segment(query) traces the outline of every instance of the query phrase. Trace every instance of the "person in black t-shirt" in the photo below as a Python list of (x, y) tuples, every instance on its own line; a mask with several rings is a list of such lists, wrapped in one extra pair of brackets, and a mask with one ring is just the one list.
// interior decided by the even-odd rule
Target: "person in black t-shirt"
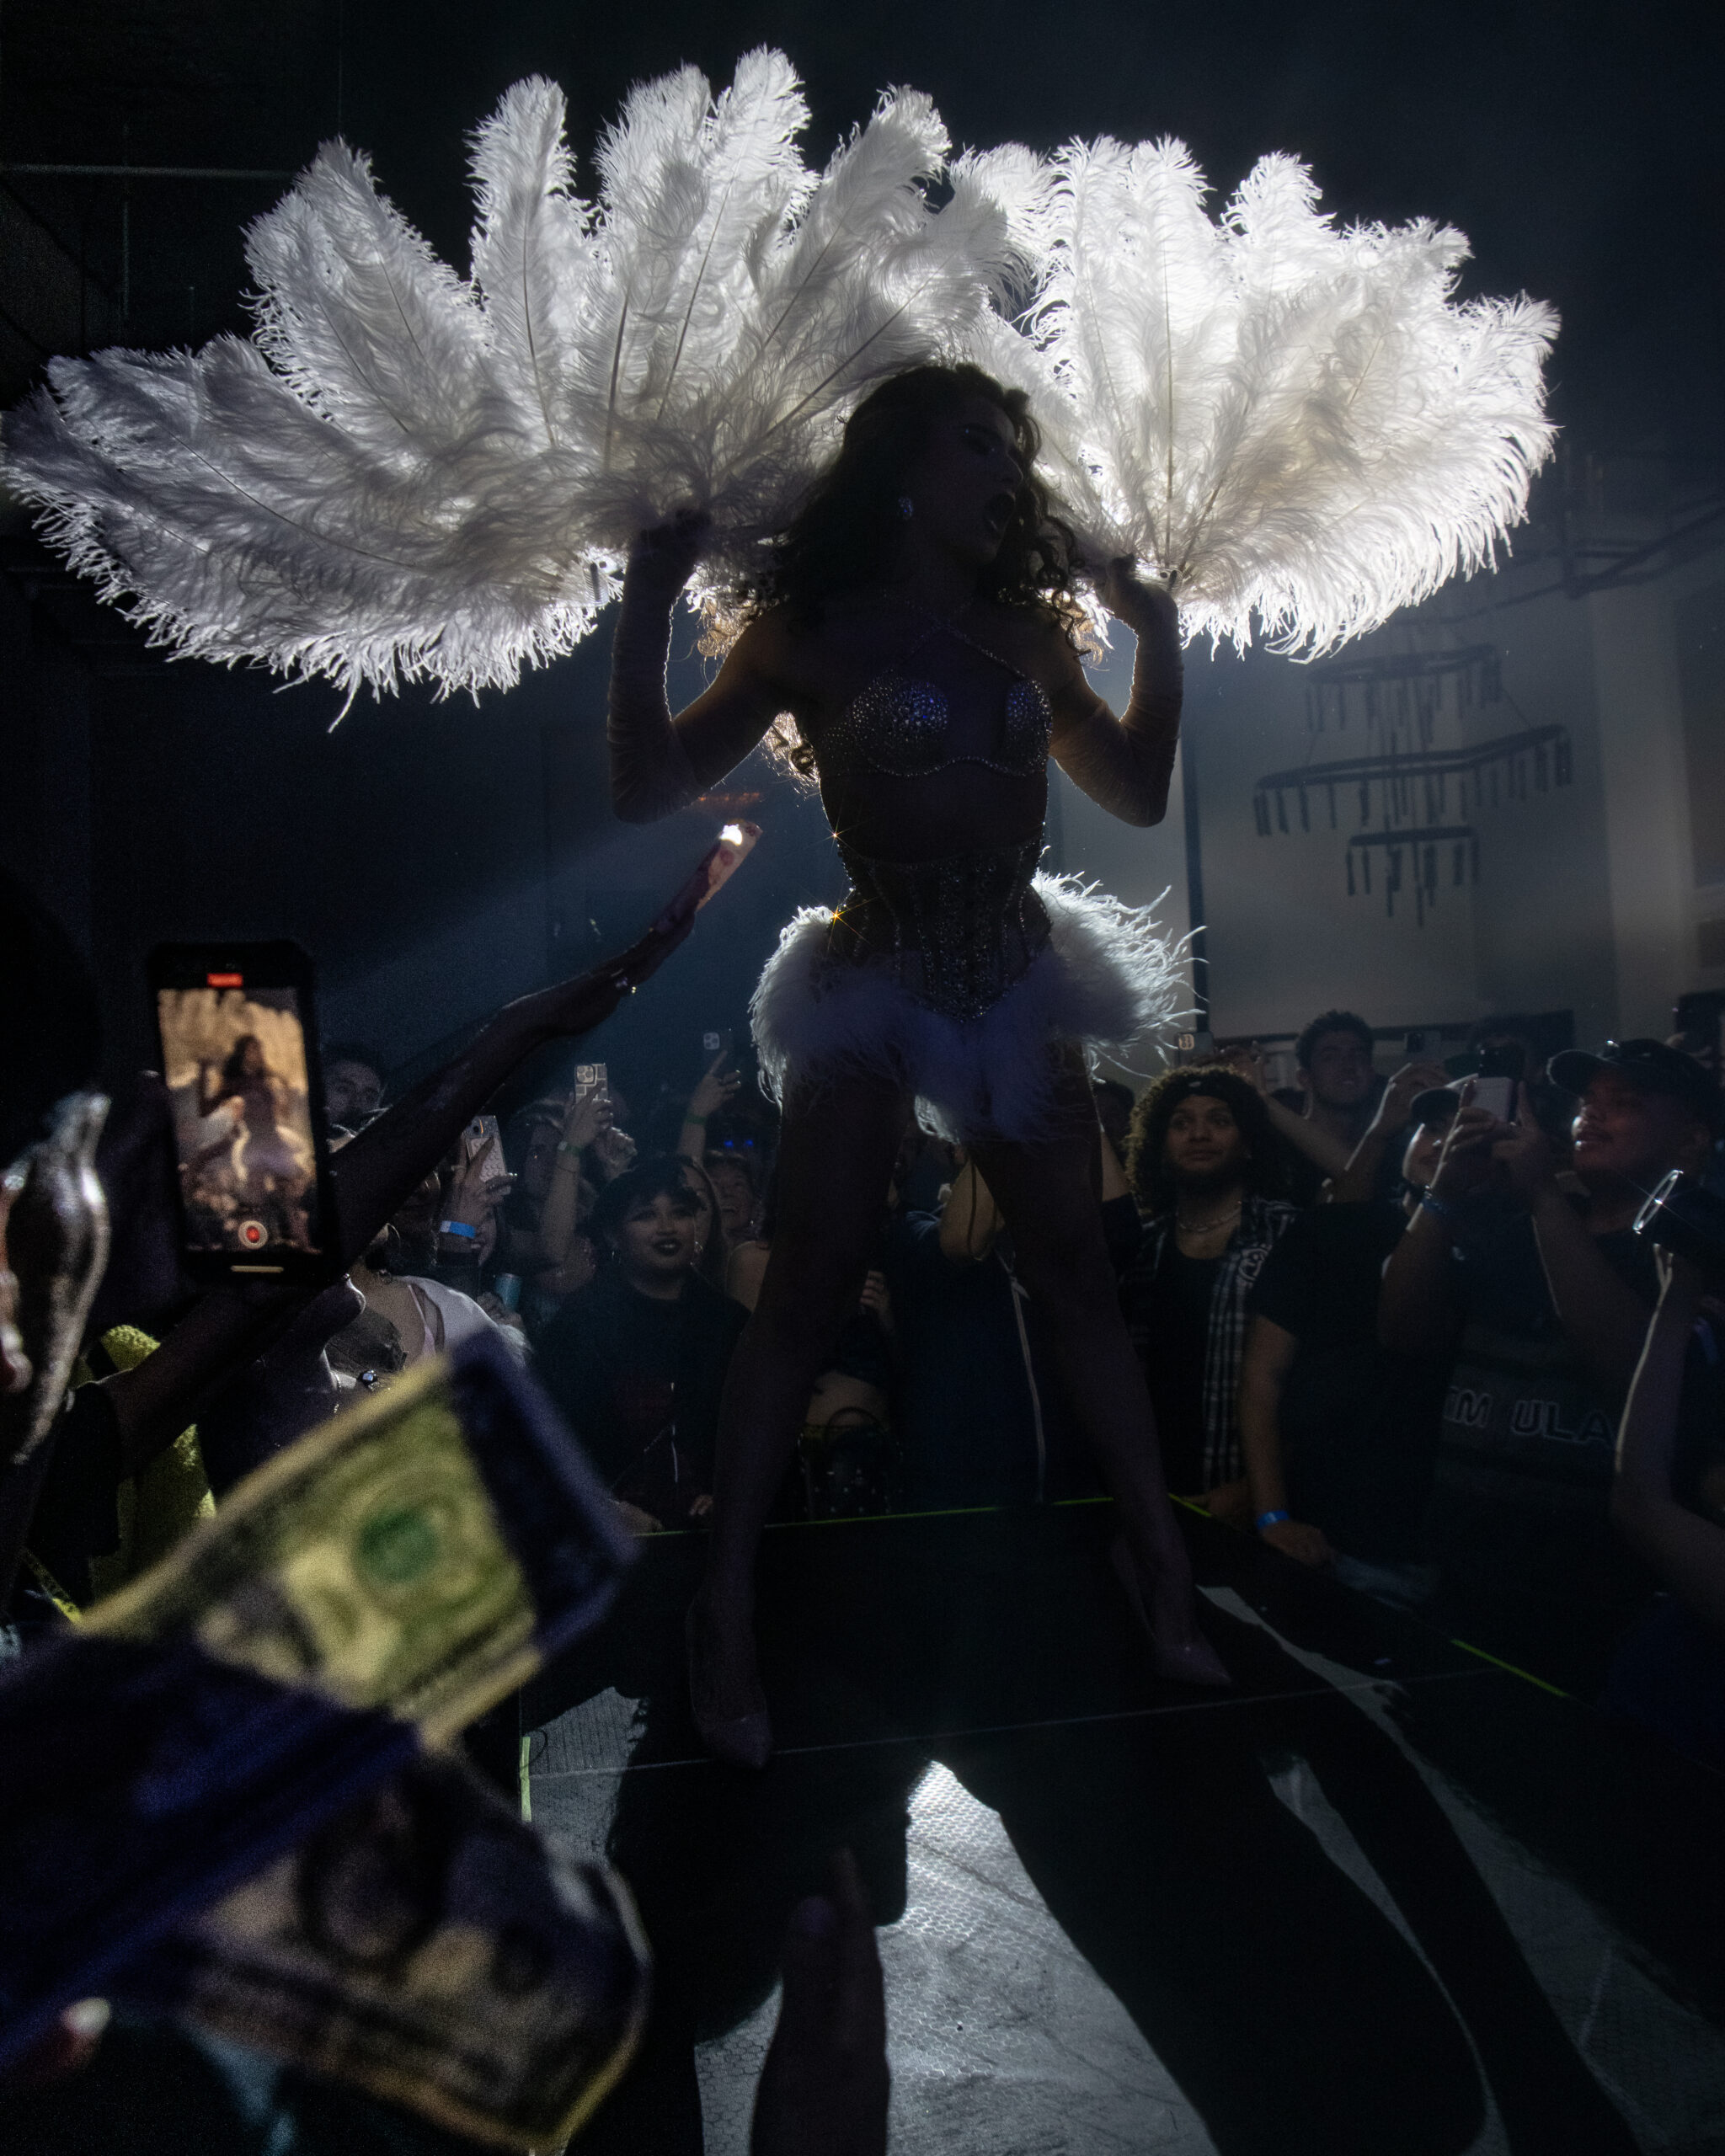
[[(896, 1312), (901, 1367), (898, 1420), (904, 1445), (905, 1507), (911, 1511), (1050, 1502), (1097, 1492), (1097, 1481), (1061, 1377), (1047, 1320), (1017, 1277), (1003, 1216), (974, 1163), (960, 1155), (959, 1170), (941, 1212), (904, 1209), (895, 1214), (884, 1241), (883, 1262)], [(1140, 1233), (1136, 1209), (1111, 1147), (1103, 1138), (1103, 1235), (1119, 1261), (1135, 1248)]]
[[(1241, 1383), (1240, 1421), (1258, 1529), (1263, 1540), (1306, 1563), (1332, 1566), (1343, 1581), (1392, 1602), (1417, 1604), (1431, 1591), (1433, 1570), (1420, 1562), (1420, 1539), (1449, 1371), (1448, 1355), (1400, 1356), (1381, 1348), (1376, 1332), (1382, 1269), (1431, 1177), (1457, 1102), (1454, 1092), (1430, 1088), (1402, 1166), (1409, 1197), (1405, 1209), (1374, 1198), (1331, 1203), (1300, 1217), (1270, 1254), (1250, 1299), (1251, 1324)], [(1392, 1114), (1405, 1120), (1408, 1102), (1397, 1101)], [(1369, 1164), (1361, 1162), (1365, 1184), (1373, 1180)]]
[(639, 1164), (606, 1186), (595, 1204), (590, 1225), (607, 1252), (597, 1279), (572, 1297), (541, 1338), (537, 1372), (633, 1525), (641, 1530), (688, 1524), (710, 1510), (718, 1406), (731, 1351), (747, 1317), (742, 1309), (714, 1289), (696, 1272), (697, 1203), (678, 1161), (667, 1158)]
[[(1658, 1577), (1666, 1593), (1618, 1647), (1600, 1704), (1608, 1710), (1642, 1723), (1717, 1771), (1725, 1770), (1725, 1443), (1717, 1342), (1720, 1279), (1706, 1278), (1685, 1259), (1666, 1254), (1664, 1286), (1623, 1419), (1612, 1507), (1613, 1523)], [(1693, 1358), (1697, 1333), (1705, 1331), (1713, 1353), (1706, 1365), (1712, 1380), (1697, 1400)]]

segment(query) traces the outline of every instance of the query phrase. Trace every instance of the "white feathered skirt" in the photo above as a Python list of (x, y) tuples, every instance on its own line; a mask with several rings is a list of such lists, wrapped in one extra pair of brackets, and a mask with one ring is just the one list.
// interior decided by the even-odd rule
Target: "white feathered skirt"
[(833, 953), (835, 914), (824, 908), (804, 908), (787, 926), (750, 1001), (753, 1035), (765, 1088), (779, 1102), (791, 1091), (852, 1074), (882, 1076), (911, 1089), (923, 1129), (954, 1144), (992, 1138), (1032, 1143), (1055, 1129), (1056, 1046), (1076, 1043), (1092, 1068), (1103, 1054), (1120, 1061), (1169, 1030), (1186, 999), (1178, 948), (1162, 935), (1149, 909), (1134, 909), (1075, 878), (1037, 873), (1027, 883), (1047, 918), (1048, 937), (1022, 972), (979, 1016), (958, 1016), (911, 991), (904, 963), (893, 955), (841, 958)]

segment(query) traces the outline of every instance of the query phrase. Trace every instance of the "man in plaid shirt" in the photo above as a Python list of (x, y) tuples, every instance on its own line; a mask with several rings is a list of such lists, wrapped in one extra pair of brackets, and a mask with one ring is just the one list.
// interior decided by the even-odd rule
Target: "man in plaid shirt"
[(1236, 1072), (1218, 1065), (1170, 1070), (1146, 1091), (1135, 1110), (1126, 1167), (1135, 1191), (1151, 1214), (1140, 1248), (1123, 1278), (1123, 1305), (1151, 1390), (1168, 1487), (1203, 1502), (1217, 1517), (1237, 1526), (1249, 1524), (1250, 1507), (1237, 1422), (1237, 1394), (1247, 1328), (1247, 1298), (1272, 1247), (1298, 1212), (1282, 1199), (1286, 1158), (1258, 1091)]

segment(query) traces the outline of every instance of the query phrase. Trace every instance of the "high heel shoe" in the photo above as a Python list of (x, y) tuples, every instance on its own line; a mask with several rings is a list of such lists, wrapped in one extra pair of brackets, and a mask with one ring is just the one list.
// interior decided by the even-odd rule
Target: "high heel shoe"
[(685, 1623), (692, 1716), (702, 1744), (712, 1756), (723, 1763), (759, 1770), (766, 1766), (773, 1749), (772, 1729), (765, 1702), (741, 1716), (720, 1716), (713, 1710), (710, 1696), (709, 1639), (702, 1602), (698, 1597), (689, 1605)]
[(1138, 1566), (1124, 1535), (1116, 1535), (1109, 1547), (1110, 1563), (1134, 1616), (1151, 1641), (1154, 1665), (1160, 1675), (1177, 1682), (1214, 1688), (1232, 1688), (1234, 1680), (1214, 1648), (1200, 1634), (1184, 1642), (1167, 1642), (1158, 1633), (1149, 1615)]

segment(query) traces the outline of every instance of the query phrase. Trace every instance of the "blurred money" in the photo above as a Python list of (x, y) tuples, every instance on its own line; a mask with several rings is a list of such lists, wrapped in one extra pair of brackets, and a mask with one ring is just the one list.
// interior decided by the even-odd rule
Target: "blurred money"
[(308, 1684), (344, 1707), (378, 1708), (418, 1722), (428, 1742), (443, 1742), (531, 1676), (545, 1656), (590, 1627), (609, 1605), (633, 1551), (607, 1502), (545, 1397), (496, 1342), (479, 1337), (316, 1431), (237, 1486), (213, 1520), (183, 1541), (165, 1562), (90, 1612), (86, 1632), (115, 1639), (191, 1636), (211, 1655), (286, 1684)]
[(190, 1640), (142, 1642), (90, 1638), (81, 1630), (21, 1657), (0, 1684), (0, 1877), (4, 1877), (4, 1922), (0, 1924), (0, 2068), (27, 2052), (66, 2004), (104, 1990), (108, 1978), (164, 1930), (209, 1903), (403, 1764), (418, 1748), (414, 1726), (387, 1714), (344, 1712), (308, 1688), (282, 1686), (239, 1666), (215, 1661)]
[(601, 1865), (566, 1864), (461, 1763), (423, 1758), (344, 1812), (168, 1937), (132, 1976), (208, 2031), (417, 2111), (447, 2129), (492, 2145), (525, 2151), (560, 2150), (627, 2065), (647, 2011), (648, 1954), (626, 1887)]
[(428, 1742), (448, 1739), (605, 1613), (633, 1551), (555, 1413), (503, 1348), (481, 1338), (307, 1438), (237, 1487), (216, 1518), (184, 1540), (162, 1564), (95, 1609), (77, 1631), (22, 1657), (0, 1680), (0, 1874), (7, 1881), (7, 1922), (0, 1929), (0, 2064), (19, 2052), (67, 2001), (100, 1989), (103, 1975), (309, 1834)]

